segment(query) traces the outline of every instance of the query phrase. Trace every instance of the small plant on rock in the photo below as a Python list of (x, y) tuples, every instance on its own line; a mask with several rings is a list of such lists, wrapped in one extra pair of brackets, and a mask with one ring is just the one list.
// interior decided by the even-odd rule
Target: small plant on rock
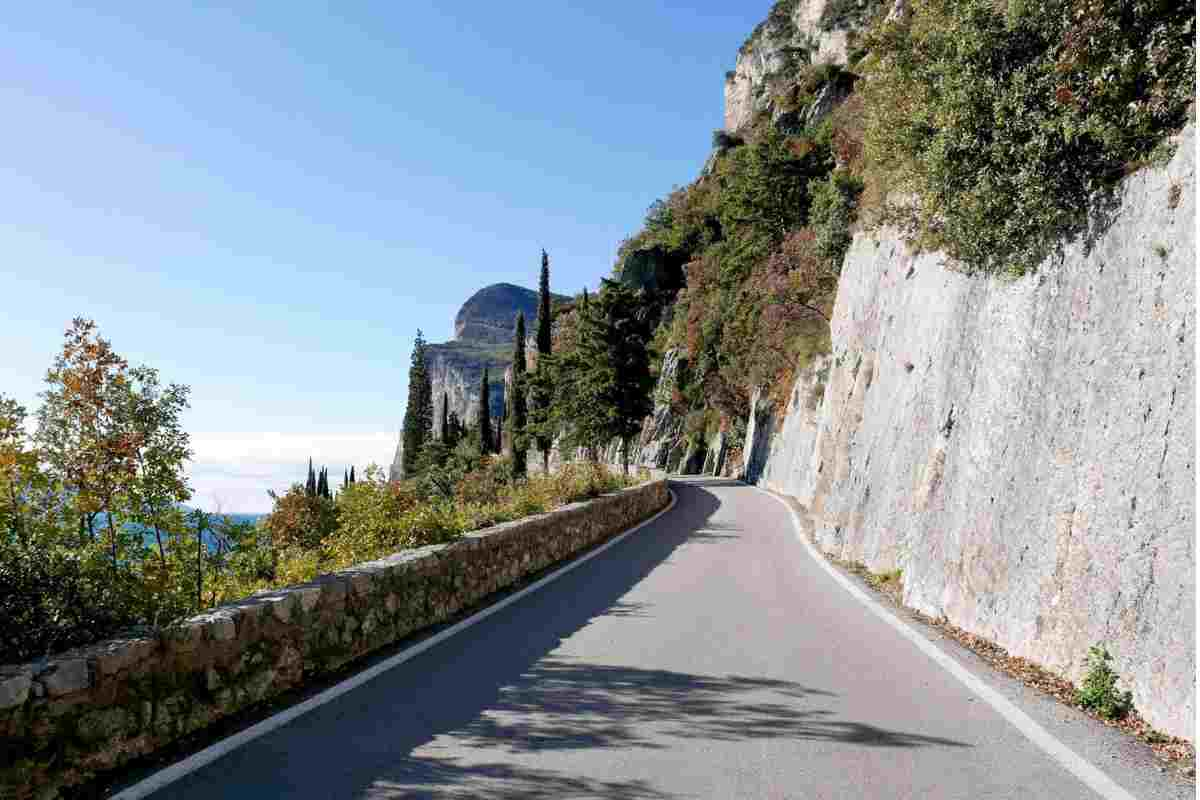
[(1104, 646), (1094, 646), (1089, 648), (1088, 663), (1088, 672), (1076, 694), (1076, 700), (1083, 708), (1094, 711), (1106, 719), (1120, 719), (1125, 717), (1132, 708), (1132, 695), (1130, 691), (1121, 692), (1115, 687), (1118, 677), (1109, 664), (1112, 657)]

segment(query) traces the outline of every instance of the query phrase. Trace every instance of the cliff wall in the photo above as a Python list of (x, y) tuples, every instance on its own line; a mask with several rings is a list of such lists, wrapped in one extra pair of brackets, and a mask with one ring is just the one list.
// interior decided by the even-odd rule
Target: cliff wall
[(747, 478), (796, 497), (809, 509), (820, 546), (840, 558), (861, 561), (874, 571), (902, 569), (904, 603), (959, 626), (1078, 681), (1089, 645), (1104, 642), (1139, 711), (1158, 729), (1195, 740), (1195, 217), (1194, 128), (1189, 125), (1169, 166), (1143, 169), (1123, 182), (1114, 203), (1091, 214), (1091, 230), (1021, 280), (974, 278), (950, 270), (941, 254), (911, 255), (896, 234), (857, 235), (843, 265), (832, 325), (832, 353), (800, 374), (785, 409), (772, 410), (755, 396), (742, 463)]
[[(488, 286), (478, 291), (465, 302), (455, 317), (455, 339), (449, 342), (427, 344), (427, 363), (430, 374), (434, 404), (434, 434), (440, 436), (443, 398), (449, 399), (449, 411), (456, 413), (463, 424), (473, 424), (478, 415), (480, 395), (479, 388), (484, 367), (489, 369), (489, 395), (490, 415), (499, 418), (505, 406), (505, 372), (511, 365), (516, 316), (520, 311), (525, 314), (528, 327), (536, 320), (538, 296), (535, 291), (509, 284), (501, 283)], [(403, 445), (402, 438), (397, 447), (389, 475), (392, 480), (402, 478)]]
[(755, 29), (739, 51), (734, 69), (727, 73), (724, 90), (725, 106), (725, 131), (735, 133), (749, 126), (757, 114), (769, 113), (777, 119), (783, 110), (778, 101), (796, 82), (800, 66), (807, 64), (847, 65), (855, 38), (879, 0), (864, 0), (849, 11), (840, 11), (846, 3), (827, 0), (787, 0), (776, 3), (766, 20)]

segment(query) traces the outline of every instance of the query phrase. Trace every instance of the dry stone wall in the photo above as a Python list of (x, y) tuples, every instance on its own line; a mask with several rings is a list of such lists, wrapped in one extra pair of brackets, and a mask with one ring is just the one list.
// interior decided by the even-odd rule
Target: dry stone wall
[(1092, 215), (1092, 230), (1020, 280), (970, 278), (949, 269), (940, 254), (912, 255), (897, 235), (857, 236), (843, 266), (832, 326), (833, 355), (799, 375), (787, 408), (776, 414), (756, 400), (744, 451), (746, 476), (798, 498), (809, 510), (822, 548), (875, 570), (903, 569), (904, 601), (1078, 681), (1089, 645), (1104, 642), (1139, 711), (1157, 728), (1195, 741), (1195, 364), (1196, 284), (1194, 128), (1188, 127), (1169, 166), (1144, 169), (1125, 180), (1114, 205)]
[(264, 593), (191, 619), (159, 636), (114, 640), (37, 663), (0, 668), (0, 797), (53, 797), (59, 787), (75, 784), (154, 750), (218, 720), (430, 626), (441, 623), (495, 593), (645, 519), (665, 507), (669, 499), (666, 480), (659, 480), (470, 534), (455, 542), (403, 552), (297, 586)]

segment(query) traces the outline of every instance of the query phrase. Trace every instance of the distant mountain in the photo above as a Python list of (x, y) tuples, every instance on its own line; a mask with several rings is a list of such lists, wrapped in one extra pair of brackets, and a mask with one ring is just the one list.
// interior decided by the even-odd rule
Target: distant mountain
[[(455, 339), (449, 342), (428, 344), (428, 362), (433, 392), (435, 434), (440, 435), (443, 397), (449, 397), (449, 411), (455, 412), (465, 424), (471, 424), (477, 417), (479, 405), (479, 384), (484, 366), (489, 370), (490, 415), (499, 416), (504, 406), (504, 372), (511, 363), (517, 312), (524, 312), (527, 322), (526, 328), (532, 338), (537, 313), (538, 295), (536, 291), (507, 283), (496, 283), (480, 289), (461, 306), (454, 320)], [(392, 479), (402, 478), (402, 441), (397, 447), (390, 473)], [(570, 301), (569, 297), (554, 295), (554, 302)]]

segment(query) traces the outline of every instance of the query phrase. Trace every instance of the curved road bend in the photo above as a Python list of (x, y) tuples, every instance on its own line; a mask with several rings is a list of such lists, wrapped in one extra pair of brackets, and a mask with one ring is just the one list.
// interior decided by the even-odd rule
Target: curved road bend
[(786, 507), (752, 488), (727, 481), (676, 481), (677, 508), (566, 576), (389, 672), (163, 789), (155, 798), (382, 798), (421, 797), (566, 798), (1091, 798), (1095, 795), (890, 627), (876, 618), (833, 581), (796, 541)]

